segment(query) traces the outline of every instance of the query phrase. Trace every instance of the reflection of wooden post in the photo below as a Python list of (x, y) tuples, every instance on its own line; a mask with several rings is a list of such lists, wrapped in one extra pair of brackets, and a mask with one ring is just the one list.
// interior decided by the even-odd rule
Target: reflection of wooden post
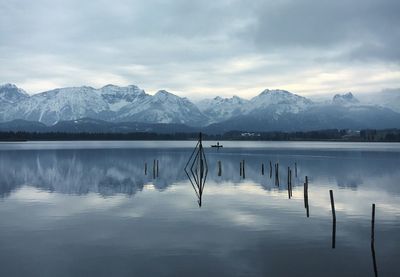
[(222, 168), (221, 161), (218, 161), (218, 176), (221, 176), (222, 174)]
[(332, 247), (334, 250), (336, 243), (336, 220), (333, 221), (332, 230)]
[(335, 206), (334, 201), (333, 192), (332, 190), (328, 191), (330, 192), (330, 197), (331, 205), (332, 213), (333, 221), (336, 222)]
[(159, 162), (160, 161), (156, 160), (156, 177), (160, 176), (159, 175)]
[(147, 175), (147, 162), (145, 162), (144, 169), (145, 175)]
[(264, 175), (264, 163), (262, 163), (261, 170), (261, 174)]

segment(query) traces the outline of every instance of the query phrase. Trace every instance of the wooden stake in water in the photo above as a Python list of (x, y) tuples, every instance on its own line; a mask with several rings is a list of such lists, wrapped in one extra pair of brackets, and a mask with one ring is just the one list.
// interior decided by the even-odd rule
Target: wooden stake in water
[(287, 182), (288, 196), (289, 200), (291, 198), (290, 187), (290, 169), (288, 166), (287, 172), (288, 176), (287, 174)]
[(371, 243), (374, 243), (374, 236), (375, 226), (374, 228), (375, 224), (375, 204), (372, 204), (372, 212), (371, 227)]
[(295, 176), (297, 179), (297, 163), (295, 163)]
[(245, 179), (245, 160), (242, 161), (243, 171), (243, 179)]
[(372, 211), (371, 228), (371, 250), (373, 261), (374, 274), (376, 277), (378, 276), (378, 272), (376, 259), (374, 243), (375, 219), (375, 204), (372, 204)]
[(309, 216), (309, 211), (308, 194), (308, 178), (306, 175), (304, 186), (304, 204), (306, 211), (307, 219)]
[(290, 187), (290, 193), (291, 199), (293, 195), (292, 192), (292, 172), (290, 168), (289, 173)]
[(264, 175), (264, 163), (262, 163), (261, 168), (261, 174)]
[(156, 175), (156, 160), (153, 160), (153, 179), (155, 179)]
[(147, 175), (147, 163), (146, 161), (144, 167), (145, 175)]
[(218, 161), (218, 176), (221, 176), (222, 174), (222, 168), (221, 161)]
[(332, 190), (328, 191), (330, 192), (330, 199), (331, 203), (332, 215), (333, 221), (336, 222), (335, 204), (334, 203), (333, 191)]
[(279, 163), (277, 163), (276, 166), (276, 183), (278, 187), (280, 185), (279, 174)]

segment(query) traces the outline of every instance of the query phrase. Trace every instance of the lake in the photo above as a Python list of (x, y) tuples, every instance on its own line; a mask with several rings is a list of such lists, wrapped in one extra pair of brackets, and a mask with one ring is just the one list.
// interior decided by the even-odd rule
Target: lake
[[(159, 141), (127, 142), (75, 142), (14, 142), (0, 143), (0, 276), (340, 276), (400, 276), (400, 144), (313, 142), (221, 142), (225, 147), (219, 150), (208, 147), (215, 142), (204, 142), (208, 174), (201, 179), (204, 184), (201, 196), (191, 173), (189, 179), (184, 169), (196, 143), (192, 141), (178, 142)], [(371, 220), (373, 202), (376, 206), (373, 243), (371, 243)], [(333, 221), (329, 190), (333, 191), (336, 219), (336, 225)], [(288, 166), (292, 171), (291, 191), (288, 191)], [(307, 204), (305, 200), (304, 185), (306, 175), (308, 179)], [(279, 163), (279, 186), (276, 180), (275, 163)], [(241, 163), (244, 159), (245, 174), (241, 173)], [(153, 166), (158, 162), (158, 172)]]

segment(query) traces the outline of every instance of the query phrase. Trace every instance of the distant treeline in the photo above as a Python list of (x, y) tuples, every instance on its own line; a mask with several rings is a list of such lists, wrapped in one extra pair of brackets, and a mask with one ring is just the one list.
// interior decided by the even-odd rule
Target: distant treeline
[[(266, 141), (360, 141), (393, 142), (400, 142), (400, 129), (378, 130), (365, 130), (357, 131), (333, 129), (329, 130), (308, 131), (300, 132), (253, 132), (233, 131), (220, 135), (203, 134), (203, 139), (208, 140), (243, 140)], [(60, 132), (50, 132), (46, 133), (40, 132), (0, 132), (0, 141), (34, 141), (87, 140), (196, 140), (198, 137), (198, 133), (177, 133), (165, 134), (141, 132), (129, 133), (92, 133), (86, 132), (82, 133)]]

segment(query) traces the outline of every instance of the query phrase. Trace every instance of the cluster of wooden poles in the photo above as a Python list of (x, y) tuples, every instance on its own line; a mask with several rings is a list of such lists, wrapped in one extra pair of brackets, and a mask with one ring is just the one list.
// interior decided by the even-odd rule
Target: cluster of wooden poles
[[(373, 258), (373, 261), (375, 276), (378, 276), (375, 255), (375, 250), (374, 246), (375, 238), (375, 204), (372, 204), (371, 234), (371, 250)], [(333, 190), (329, 190), (331, 206), (332, 216), (332, 248), (334, 249), (336, 246), (336, 214)], [(304, 206), (306, 210), (306, 216), (309, 217), (310, 215), (309, 211), (308, 190), (308, 176), (305, 176), (304, 189)], [(291, 199), (293, 195), (292, 192), (293, 188), (292, 183), (292, 170), (289, 166), (287, 169), (287, 178), (288, 198)], [(153, 160), (152, 174), (154, 179), (159, 176), (159, 160)], [(275, 186), (280, 186), (279, 169), (279, 163), (274, 163)], [(246, 177), (245, 160), (240, 160), (240, 175), (244, 180)], [(222, 162), (218, 160), (217, 165), (218, 165), (217, 174), (218, 176), (222, 176)], [(269, 175), (271, 179), (273, 175), (273, 170), (272, 163), (270, 160), (269, 165)], [(265, 171), (264, 162), (261, 165), (261, 174), (265, 176)], [(145, 161), (144, 168), (144, 172), (147, 176), (148, 167)], [(297, 179), (297, 162), (294, 167), (295, 172), (294, 174)]]
[[(372, 251), (374, 270), (375, 276), (378, 276), (375, 255), (374, 240), (375, 242), (375, 204), (372, 204), (372, 209), (371, 232), (371, 253)], [(336, 213), (333, 192), (333, 190), (329, 190), (331, 206), (332, 214), (332, 248), (334, 249), (336, 246)], [(274, 169), (273, 171), (272, 163), (270, 160), (269, 165), (269, 175), (271, 179), (274, 171), (275, 180), (275, 185), (278, 186), (280, 185), (279, 170), (279, 163), (274, 163)], [(308, 176), (305, 176), (304, 189), (304, 206), (306, 210), (306, 214), (307, 218), (310, 216), (308, 196)], [(293, 188), (292, 183), (292, 169), (288, 166), (287, 173), (287, 178), (288, 198), (291, 199), (293, 195), (292, 192)], [(246, 177), (245, 160), (240, 160), (240, 175), (244, 180)], [(222, 176), (222, 165), (221, 161), (218, 161), (218, 176)], [(264, 162), (261, 165), (261, 174), (264, 175), (265, 171)], [(295, 163), (294, 168), (295, 172), (294, 174), (297, 179), (297, 163)]]
[[(157, 178), (159, 175), (159, 160), (153, 160), (153, 165), (152, 169), (153, 179)], [(144, 171), (145, 175), (147, 175), (148, 167), (147, 162), (145, 162), (144, 167)]]

